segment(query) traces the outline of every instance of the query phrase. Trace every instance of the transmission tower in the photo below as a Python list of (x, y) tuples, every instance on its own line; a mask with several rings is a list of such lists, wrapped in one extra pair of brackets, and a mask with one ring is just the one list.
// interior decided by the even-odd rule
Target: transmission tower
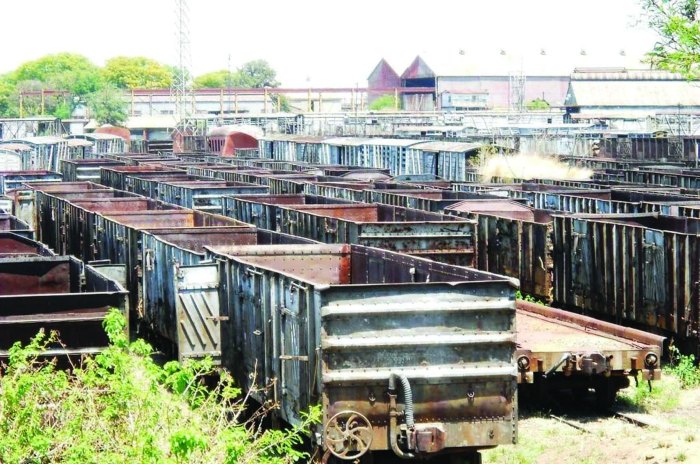
[(190, 117), (192, 113), (193, 97), (190, 78), (191, 60), (188, 0), (174, 0), (175, 5), (175, 22), (177, 67), (170, 91), (171, 99), (175, 104), (174, 114), (176, 121), (176, 128), (173, 135), (174, 145), (174, 151), (184, 151), (184, 135), (193, 135), (194, 128)]

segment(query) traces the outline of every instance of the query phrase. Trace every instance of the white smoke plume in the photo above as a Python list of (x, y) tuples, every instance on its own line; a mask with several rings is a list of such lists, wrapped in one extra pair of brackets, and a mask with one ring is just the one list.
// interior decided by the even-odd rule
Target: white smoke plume
[(493, 177), (499, 177), (505, 179), (526, 179), (577, 180), (590, 180), (593, 174), (591, 169), (572, 166), (560, 161), (556, 157), (527, 153), (521, 153), (512, 155), (496, 154), (487, 157), (484, 163), (478, 168), (483, 180), (488, 181)]

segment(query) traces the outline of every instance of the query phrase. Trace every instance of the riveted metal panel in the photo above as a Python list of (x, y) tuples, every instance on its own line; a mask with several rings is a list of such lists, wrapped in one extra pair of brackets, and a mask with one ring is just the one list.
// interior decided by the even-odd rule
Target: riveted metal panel
[(101, 325), (110, 309), (117, 308), (124, 316), (128, 316), (127, 294), (123, 287), (91, 267), (72, 257), (25, 257), (0, 259), (0, 311), (0, 356), (7, 356), (9, 349), (16, 340), (27, 344), (42, 327), (45, 331), (58, 330), (62, 344), (49, 345), (48, 352), (52, 355), (76, 355), (99, 352), (108, 345), (107, 337)]
[(697, 349), (698, 329), (698, 262), (700, 258), (698, 247), (698, 235), (700, 224), (697, 219), (649, 214), (619, 215), (554, 216), (554, 234), (555, 304), (619, 323), (675, 336), (678, 343), (690, 343)]
[(240, 328), (234, 336), (239, 359), (252, 359), (231, 365), (241, 386), (270, 385), (269, 389), (252, 392), (259, 401), (272, 400), (280, 405), (279, 416), (293, 425), (302, 421), (301, 414), (312, 404), (322, 405), (324, 426), (333, 414), (349, 408), (366, 416), (373, 425), (373, 450), (388, 450), (388, 403), (385, 394), (391, 372), (408, 375), (413, 390), (417, 427), (437, 426), (446, 432), (445, 446), (475, 449), (516, 440), (516, 381), (514, 363), (514, 283), (500, 276), (361, 246), (335, 245), (298, 245), (294, 246), (211, 248), (212, 257), (223, 263), (229, 288), (226, 299), (234, 319), (233, 328)]
[(210, 182), (198, 182), (181, 183), (175, 182), (165, 182), (160, 185), (160, 189), (162, 190), (163, 200), (178, 205), (189, 208), (216, 213), (223, 213), (223, 197), (231, 195), (259, 195), (266, 194), (269, 189), (267, 186), (245, 183), (235, 182), (222, 182), (218, 184)]
[(474, 220), (458, 219), (433, 213), (383, 205), (354, 204), (350, 205), (291, 206), (279, 208), (280, 220), (278, 224), (281, 231), (326, 243), (348, 243), (365, 245), (427, 257), (443, 262), (467, 266), (474, 265), (476, 254), (476, 229)]

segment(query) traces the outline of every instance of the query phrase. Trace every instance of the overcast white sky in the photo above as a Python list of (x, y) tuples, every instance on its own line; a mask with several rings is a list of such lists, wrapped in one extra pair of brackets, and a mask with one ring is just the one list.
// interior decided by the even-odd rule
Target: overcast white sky
[[(345, 2), (326, 0), (265, 0), (261, 1), (211, 0), (189, 0), (192, 61), (194, 75), (227, 67), (229, 54), (233, 68), (251, 59), (264, 58), (278, 71), (278, 77), (284, 86), (364, 86), (369, 73), (380, 58), (386, 57), (400, 74), (416, 54), (455, 53), (459, 50), (503, 49), (513, 53), (528, 53), (543, 49), (575, 54), (584, 48), (591, 55), (625, 49), (627, 56), (641, 56), (653, 46), (654, 36), (640, 21), (639, 0), (434, 0), (419, 2), (391, 0), (357, 0)], [(142, 55), (175, 64), (174, 0), (122, 0), (118, 2), (87, 0), (2, 0), (0, 37), (3, 45), (0, 55), (0, 73), (10, 71), (23, 62), (46, 54), (67, 51), (84, 54), (98, 64), (115, 55)]]

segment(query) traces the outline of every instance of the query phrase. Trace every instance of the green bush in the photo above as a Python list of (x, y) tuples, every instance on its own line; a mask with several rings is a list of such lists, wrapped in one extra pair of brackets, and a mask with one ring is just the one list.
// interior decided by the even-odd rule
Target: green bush
[(670, 361), (667, 371), (678, 378), (680, 380), (682, 388), (686, 389), (700, 386), (700, 368), (696, 366), (695, 357), (694, 355), (682, 355), (677, 347), (672, 345), (669, 347)]
[(394, 95), (387, 94), (383, 95), (372, 102), (369, 106), (369, 110), (373, 111), (392, 110), (397, 109), (399, 106), (397, 99)]
[[(312, 425), (320, 420), (320, 409), (314, 407), (301, 425), (285, 430), (261, 430), (258, 422), (240, 420), (244, 404), (230, 376), (224, 372), (215, 372), (210, 359), (188, 361), (184, 363), (170, 362), (160, 367), (151, 358), (152, 348), (143, 341), (129, 343), (124, 329), (126, 320), (114, 310), (107, 318), (104, 325), (111, 345), (103, 352), (93, 357), (87, 357), (67, 371), (57, 369), (55, 361), (43, 361), (38, 356), (48, 344), (57, 342), (57, 335), (40, 332), (27, 346), (14, 344), (0, 379), (0, 462), (15, 463), (122, 463), (126, 462), (169, 463), (277, 463), (300, 462), (309, 456), (297, 447)], [(214, 387), (204, 385), (203, 380), (215, 374), (219, 377)], [(259, 417), (267, 411), (258, 411), (253, 417)]]
[(516, 300), (522, 300), (528, 302), (546, 306), (549, 306), (545, 302), (536, 298), (531, 295), (523, 293), (519, 290), (517, 290), (515, 294)]

